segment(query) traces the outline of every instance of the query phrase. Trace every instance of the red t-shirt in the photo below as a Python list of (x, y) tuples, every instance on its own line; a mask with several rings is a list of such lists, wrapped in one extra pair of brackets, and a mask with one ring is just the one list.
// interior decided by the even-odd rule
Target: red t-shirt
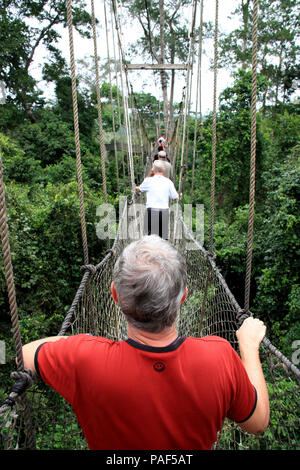
[(54, 342), (43, 343), (38, 350), (35, 357), (36, 368), (42, 379), (67, 400), (72, 406), (82, 429), (90, 449), (97, 450), (206, 450), (210, 449), (217, 438), (217, 432), (221, 429), (223, 420), (227, 417), (237, 422), (242, 422), (250, 417), (256, 407), (256, 392), (237, 353), (225, 339), (215, 336), (209, 336), (202, 338), (180, 337), (169, 346), (159, 348), (143, 345), (132, 340), (116, 342), (105, 338), (81, 334)]

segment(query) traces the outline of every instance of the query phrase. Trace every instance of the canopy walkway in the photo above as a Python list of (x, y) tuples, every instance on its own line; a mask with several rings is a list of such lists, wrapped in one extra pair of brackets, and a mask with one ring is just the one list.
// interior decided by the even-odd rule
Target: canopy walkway
[[(29, 371), (24, 371), (21, 350), (21, 340), (11, 264), (1, 163), (0, 168), (0, 219), (5, 268), (19, 368), (12, 376), (17, 381), (10, 394), (0, 408), (0, 432), (3, 449), (87, 449), (86, 443), (71, 407), (57, 394), (39, 380)], [(252, 313), (249, 309), (249, 284), (247, 280), (251, 270), (251, 203), (249, 215), (250, 238), (246, 278), (246, 298), (244, 308), (240, 307), (217, 267), (213, 250), (214, 182), (214, 159), (213, 157), (212, 176), (212, 197), (209, 250), (204, 249), (177, 211), (171, 221), (170, 240), (185, 257), (187, 265), (189, 296), (189, 301), (182, 305), (177, 322), (178, 333), (183, 336), (196, 336), (217, 335), (225, 338), (238, 350), (235, 332), (241, 322)], [(129, 224), (136, 224), (135, 236), (139, 236), (140, 231), (138, 218), (131, 217), (138, 199), (131, 200), (127, 200), (120, 215), (117, 234), (113, 245), (98, 265), (89, 265), (83, 206), (81, 199), (81, 218), (84, 259), (83, 276), (69, 311), (57, 335), (71, 335), (87, 333), (106, 337), (113, 340), (121, 340), (127, 337), (126, 322), (118, 306), (111, 297), (110, 288), (114, 263), (123, 249), (132, 239), (128, 230)], [(260, 352), (270, 396), (271, 419), (268, 429), (260, 436), (249, 435), (230, 421), (225, 421), (214, 449), (300, 449), (300, 418), (299, 397), (300, 370), (264, 337)], [(83, 198), (80, 166), (80, 153), (76, 109), (76, 93), (73, 93), (74, 103), (74, 121), (79, 191), (79, 197)], [(128, 166), (132, 189), (135, 185), (134, 163), (132, 153), (130, 123), (129, 118), (126, 124), (128, 143)], [(186, 105), (183, 122), (183, 139), (178, 184), (181, 193), (186, 118), (189, 112)], [(104, 152), (101, 152), (102, 162), (104, 197), (106, 197)], [(252, 148), (252, 180), (254, 175), (255, 161), (255, 149)], [(67, 2), (70, 38), (71, 25), (70, 2)], [(77, 86), (73, 66), (73, 87)], [(252, 187), (250, 199), (255, 195)], [(100, 135), (100, 147), (104, 145)], [(252, 142), (256, 141), (254, 133)]]
[[(237, 342), (235, 332), (245, 314), (238, 304), (216, 266), (213, 256), (196, 241), (181, 218), (178, 227), (178, 238), (172, 241), (184, 255), (187, 261), (189, 301), (183, 304), (178, 320), (177, 326), (179, 334), (186, 336), (194, 336), (217, 335), (225, 338), (237, 349)], [(26, 393), (27, 405), (19, 399), (12, 410), (9, 401), (0, 410), (1, 435), (6, 449), (23, 448), (54, 449), (87, 449), (86, 444), (71, 407), (50, 388), (39, 381), (34, 383)], [(270, 396), (271, 418), (269, 428), (261, 436), (253, 436), (243, 432), (231, 421), (226, 421), (215, 447), (217, 449), (293, 449), (300, 448), (299, 433), (299, 397), (300, 371), (265, 338), (261, 350), (261, 356)], [(81, 282), (71, 307), (61, 327), (59, 335), (86, 333), (102, 336), (115, 340), (121, 340), (127, 337), (126, 321), (110, 294), (110, 287), (114, 263), (126, 244), (131, 241), (129, 237), (124, 237), (128, 224), (128, 205), (125, 204), (119, 226), (118, 233), (112, 248), (98, 265), (85, 265)], [(30, 423), (26, 422), (24, 407), (29, 411)]]

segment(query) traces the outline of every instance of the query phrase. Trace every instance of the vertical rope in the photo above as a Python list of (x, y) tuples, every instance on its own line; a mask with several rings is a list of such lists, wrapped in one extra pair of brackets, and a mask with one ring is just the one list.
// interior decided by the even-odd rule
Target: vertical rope
[[(8, 229), (7, 216), (5, 197), (5, 192), (3, 179), (2, 158), (0, 148), (0, 227), (2, 246), (4, 266), (5, 275), (7, 287), (13, 333), (13, 337), (15, 345), (17, 362), (17, 368), (19, 372), (24, 372), (24, 363), (23, 359), (21, 335), (19, 323), (18, 310), (16, 296), (12, 263)], [(28, 436), (28, 446), (33, 449), (35, 446), (35, 442), (31, 420), (30, 412), (25, 395), (24, 394), (21, 398), (24, 409), (24, 415), (26, 428)]]
[(8, 292), (8, 298), (10, 307), (14, 341), (16, 349), (16, 354), (18, 365), (18, 370), (23, 371), (24, 369), (21, 337), (19, 325), (18, 312), (15, 289), (13, 271), (9, 239), (8, 230), (6, 208), (4, 187), (3, 178), (2, 162), (1, 151), (0, 154), (0, 222), (2, 246), (4, 265), (5, 274)]
[(255, 195), (255, 180), (256, 158), (256, 110), (257, 88), (257, 40), (258, 18), (258, 0), (254, 0), (253, 3), (254, 10), (253, 11), (252, 43), (252, 89), (251, 112), (251, 151), (250, 174), (250, 183), (249, 206), (248, 235), (248, 243), (246, 269), (245, 290), (245, 300), (244, 307), (247, 312), (249, 309), (250, 295), (251, 273), (252, 262), (253, 240), (254, 211)]
[[(125, 89), (123, 80), (124, 62), (123, 52), (121, 38), (121, 29), (119, 21), (118, 8), (117, 0), (113, 0), (113, 4), (116, 28), (118, 41), (118, 45), (120, 65), (121, 88), (122, 92), (124, 109), (125, 125), (127, 139), (128, 149), (129, 175), (130, 173), (131, 187), (133, 191), (135, 188), (135, 181), (133, 160), (132, 149), (131, 129), (130, 122), (128, 106), (128, 97), (125, 93)], [(127, 90), (129, 89), (126, 71), (125, 76), (126, 80)], [(134, 191), (133, 193), (133, 199), (135, 199)]]
[(190, 92), (192, 69), (192, 62), (194, 39), (194, 31), (197, 2), (199, 0), (194, 0), (193, 4), (192, 21), (190, 36), (190, 41), (188, 59), (188, 67), (186, 83), (185, 107), (184, 115), (183, 130), (182, 144), (181, 153), (181, 169), (179, 179), (179, 195), (182, 189), (182, 184), (184, 165), (185, 140), (187, 123), (188, 111), (190, 109), (190, 105), (189, 101), (190, 97)]
[[(118, 46), (120, 66), (121, 88), (122, 92), (123, 100), (125, 123), (126, 134), (127, 138), (128, 156), (129, 172), (131, 184), (132, 204), (132, 208), (134, 220), (134, 226), (135, 234), (139, 236), (139, 230), (137, 218), (136, 205), (136, 198), (135, 189), (136, 191), (135, 178), (133, 157), (132, 142), (132, 135), (128, 105), (129, 84), (128, 80), (127, 71), (125, 64), (124, 55), (122, 45), (121, 37), (122, 33), (121, 28), (120, 19), (118, 11), (118, 2), (115, 0), (112, 2), (116, 28), (118, 42)], [(125, 88), (123, 80), (123, 71), (125, 74), (125, 80), (127, 88), (127, 94), (125, 94)], [(142, 228), (140, 225), (140, 235)], [(122, 9), (122, 4), (120, 6)]]
[(119, 168), (116, 139), (115, 124), (115, 122), (114, 107), (113, 102), (112, 81), (111, 74), (111, 68), (110, 51), (109, 47), (108, 28), (107, 16), (106, 5), (106, 1), (104, 0), (104, 6), (105, 26), (106, 34), (107, 52), (109, 71), (110, 93), (110, 98), (112, 109), (112, 122), (114, 141), (114, 147), (115, 159), (116, 171), (117, 185), (117, 189), (118, 197), (120, 197), (120, 193), (119, 172)]
[(91, 0), (92, 24), (93, 35), (94, 53), (94, 57), (96, 80), (96, 84), (97, 106), (98, 117), (99, 129), (99, 138), (101, 159), (102, 177), (103, 191), (104, 201), (107, 205), (108, 200), (107, 197), (107, 184), (106, 180), (105, 157), (105, 150), (103, 132), (101, 101), (100, 89), (99, 68), (98, 62), (97, 41), (96, 34), (95, 17), (94, 2), (95, 1)]
[(213, 234), (214, 220), (215, 198), (215, 177), (216, 155), (216, 112), (217, 90), (217, 73), (218, 51), (218, 14), (219, 4), (218, 0), (216, 0), (215, 17), (215, 23), (214, 46), (214, 84), (213, 107), (213, 114), (212, 137), (212, 159), (211, 182), (211, 192), (210, 215), (210, 222), (209, 245), (209, 249), (212, 254), (213, 252)]
[(201, 80), (202, 58), (202, 53), (203, 31), (203, 4), (204, 0), (201, 0), (200, 9), (200, 21), (199, 34), (198, 57), (197, 79), (196, 92), (196, 109), (195, 114), (194, 133), (193, 152), (192, 175), (191, 193), (190, 200), (191, 204), (193, 203), (194, 187), (195, 166), (196, 154), (197, 129), (198, 125), (198, 102), (199, 100), (200, 116), (200, 130), (202, 122), (201, 101)]
[(178, 117), (176, 122), (176, 126), (174, 130), (174, 133), (172, 137), (173, 158), (173, 164), (172, 162), (173, 168), (174, 182), (176, 181), (177, 169), (177, 156), (179, 144), (179, 136), (181, 127), (182, 117), (183, 107), (183, 103), (185, 99), (185, 90), (184, 88), (182, 99), (179, 105), (178, 113)]
[[(191, 80), (193, 60), (194, 46), (194, 32), (195, 22), (197, 7), (197, 1), (199, 0), (194, 0), (193, 4), (192, 19), (190, 38), (189, 51), (187, 65), (188, 68), (187, 73), (186, 84), (185, 101), (184, 120), (183, 124), (182, 141), (181, 156), (180, 169), (178, 190), (179, 198), (181, 197), (183, 183), (184, 169), (185, 171), (184, 162), (185, 140), (186, 135), (187, 119), (190, 107), (190, 101), (191, 93), (190, 95)], [(174, 224), (174, 232), (173, 238), (175, 243), (176, 239), (179, 213), (179, 201), (177, 201), (176, 206), (176, 212)]]
[(113, 15), (113, 5), (111, 1), (110, 9), (111, 17), (110, 22), (111, 20), (112, 30), (113, 52), (114, 57), (115, 73), (116, 78), (117, 96), (118, 118), (119, 130), (121, 149), (122, 173), (123, 171), (123, 191), (125, 190), (126, 184), (125, 164), (124, 153), (123, 139), (122, 134), (121, 111), (120, 105), (119, 88), (118, 74), (117, 65), (116, 51), (115, 42), (114, 26)]
[(160, 101), (158, 98), (158, 116), (156, 128), (157, 138), (161, 135), (161, 131), (160, 118), (160, 112), (161, 114), (160, 105)]
[[(169, 122), (169, 109), (167, 91), (167, 74), (165, 70), (161, 70), (160, 73), (163, 98), (164, 114), (164, 133), (166, 140), (168, 140), (169, 134), (168, 128)], [(160, 25), (160, 63), (163, 64), (165, 63), (165, 38), (164, 33), (165, 25), (164, 2), (164, 0), (159, 0), (159, 5), (160, 19), (159, 17)]]
[(81, 157), (80, 144), (79, 131), (78, 112), (77, 95), (76, 78), (75, 65), (74, 52), (72, 16), (71, 0), (67, 0), (67, 19), (69, 38), (70, 63), (71, 67), (72, 96), (73, 104), (74, 129), (75, 137), (76, 159), (77, 177), (78, 183), (78, 187), (80, 206), (80, 211), (81, 225), (84, 259), (84, 263), (88, 265), (88, 247), (86, 231), (85, 214), (84, 208), (83, 185), (82, 178)]

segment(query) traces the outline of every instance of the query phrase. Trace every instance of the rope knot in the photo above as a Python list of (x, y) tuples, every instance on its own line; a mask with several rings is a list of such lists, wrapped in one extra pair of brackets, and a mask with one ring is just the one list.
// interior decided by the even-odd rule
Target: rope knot
[(81, 271), (89, 271), (91, 275), (95, 274), (96, 270), (96, 267), (94, 265), (88, 264), (86, 265), (81, 266)]
[(116, 255), (116, 251), (112, 249), (108, 249), (106, 252), (106, 255), (111, 254), (114, 258)]
[(24, 390), (29, 387), (33, 384), (37, 377), (36, 373), (32, 370), (30, 369), (26, 369), (23, 371), (16, 371), (11, 373), (11, 378), (12, 378), (17, 381), (15, 385), (14, 384), (12, 392), (13, 391), (19, 394), (23, 393)]
[(30, 369), (26, 369), (23, 371), (16, 371), (11, 373), (11, 378), (17, 381), (13, 386), (9, 395), (1, 406), (4, 410), (8, 407), (12, 408), (15, 404), (17, 399), (21, 394), (25, 392), (26, 389), (32, 385), (37, 377), (34, 371)]
[(249, 317), (249, 314), (245, 312), (247, 311), (245, 309), (241, 309), (237, 314), (237, 320), (238, 326), (241, 326), (244, 321)]
[(216, 258), (216, 254), (214, 252), (210, 251), (208, 251), (206, 255), (208, 259), (212, 260), (213, 262)]

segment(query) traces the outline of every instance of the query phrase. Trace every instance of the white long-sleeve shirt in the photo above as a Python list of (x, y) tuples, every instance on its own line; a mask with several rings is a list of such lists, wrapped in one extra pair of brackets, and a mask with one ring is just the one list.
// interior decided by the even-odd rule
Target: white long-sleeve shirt
[(164, 176), (160, 175), (153, 175), (155, 176), (145, 178), (144, 182), (139, 186), (140, 192), (146, 192), (147, 201), (146, 202), (146, 208), (165, 209), (169, 209), (169, 199), (178, 199), (178, 194), (172, 181)]

